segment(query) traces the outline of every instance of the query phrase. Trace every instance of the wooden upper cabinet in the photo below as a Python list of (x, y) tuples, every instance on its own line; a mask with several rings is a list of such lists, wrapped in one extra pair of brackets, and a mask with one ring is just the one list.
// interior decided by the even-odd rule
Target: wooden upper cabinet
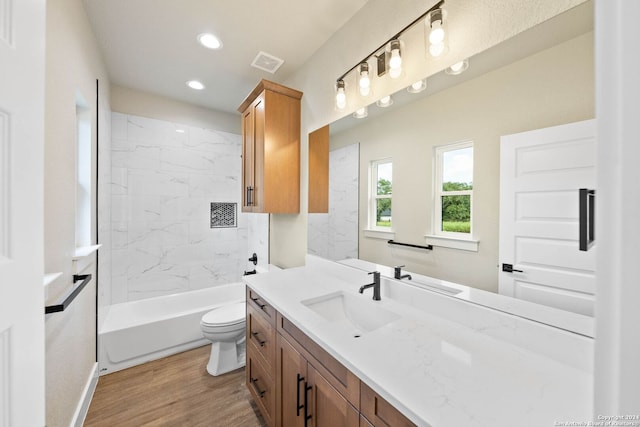
[(308, 210), (309, 213), (328, 213), (329, 203), (329, 124), (309, 134), (309, 182), (308, 195), (309, 199)]
[(242, 212), (283, 213), (298, 213), (300, 208), (300, 102), (303, 93), (263, 79), (237, 109), (242, 115), (243, 148), (242, 199)]

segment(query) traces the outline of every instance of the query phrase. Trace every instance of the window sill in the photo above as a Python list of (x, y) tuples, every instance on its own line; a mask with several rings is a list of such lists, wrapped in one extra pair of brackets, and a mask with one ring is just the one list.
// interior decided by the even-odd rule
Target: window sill
[(87, 246), (83, 247), (77, 247), (73, 256), (72, 257), (72, 270), (73, 274), (79, 274), (83, 271), (88, 267), (94, 263), (95, 257), (94, 255), (102, 245), (98, 243), (98, 245)]
[(426, 235), (425, 238), (426, 243), (434, 246), (476, 252), (478, 252), (479, 241), (470, 239), (463, 239), (450, 237), (431, 235)]
[(77, 247), (75, 251), (74, 255), (72, 258), (72, 260), (76, 261), (88, 256), (92, 254), (98, 250), (102, 245), (103, 244), (97, 244), (99, 245), (94, 245), (82, 247)]
[(365, 229), (363, 232), (365, 237), (370, 238), (380, 239), (387, 240), (394, 239), (395, 237), (395, 232), (389, 231), (378, 230)]

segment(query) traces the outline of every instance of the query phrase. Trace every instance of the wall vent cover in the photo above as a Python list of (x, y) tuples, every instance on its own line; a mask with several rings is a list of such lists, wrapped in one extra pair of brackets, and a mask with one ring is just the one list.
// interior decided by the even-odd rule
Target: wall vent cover
[(211, 202), (210, 224), (210, 228), (230, 228), (237, 227), (237, 203)]
[(265, 52), (260, 51), (256, 56), (251, 64), (251, 66), (270, 73), (274, 74), (285, 61)]

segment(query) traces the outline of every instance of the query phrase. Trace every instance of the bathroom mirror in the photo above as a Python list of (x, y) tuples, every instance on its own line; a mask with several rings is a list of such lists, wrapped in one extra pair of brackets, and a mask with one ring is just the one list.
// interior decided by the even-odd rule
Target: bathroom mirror
[[(409, 271), (492, 292), (498, 292), (499, 238), (500, 136), (507, 135), (590, 119), (595, 116), (594, 100), (595, 96), (593, 59), (593, 2), (586, 2), (469, 59), (469, 68), (459, 76), (442, 72), (427, 77), (427, 89), (417, 94), (402, 90), (392, 94), (393, 104), (386, 108), (377, 107), (373, 98), (366, 118), (358, 119), (350, 115), (330, 124), (329, 214), (309, 214), (308, 252), (331, 259), (357, 258), (384, 265), (405, 265)], [(394, 247), (386, 243), (389, 239), (425, 246), (425, 235), (433, 233), (433, 148), (463, 141), (472, 141), (474, 145), (473, 239), (478, 241), (477, 252), (436, 246), (432, 251)], [(393, 161), (393, 208), (391, 233), (368, 233), (368, 212), (369, 162), (389, 158)], [(352, 209), (334, 209), (331, 194), (350, 199)], [(357, 175), (347, 178), (336, 175), (352, 169), (357, 169)], [(347, 153), (357, 159), (341, 164)], [(350, 256), (341, 249), (349, 247)]]

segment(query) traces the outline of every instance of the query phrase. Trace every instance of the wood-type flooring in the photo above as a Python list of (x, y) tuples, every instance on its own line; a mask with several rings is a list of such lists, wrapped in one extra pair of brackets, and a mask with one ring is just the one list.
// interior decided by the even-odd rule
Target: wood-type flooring
[(216, 377), (211, 376), (205, 371), (210, 352), (210, 345), (188, 351), (100, 377), (84, 426), (89, 427), (111, 427), (172, 426), (181, 427), (204, 426), (227, 427), (262, 427), (266, 426), (245, 385), (245, 377), (244, 368)]

